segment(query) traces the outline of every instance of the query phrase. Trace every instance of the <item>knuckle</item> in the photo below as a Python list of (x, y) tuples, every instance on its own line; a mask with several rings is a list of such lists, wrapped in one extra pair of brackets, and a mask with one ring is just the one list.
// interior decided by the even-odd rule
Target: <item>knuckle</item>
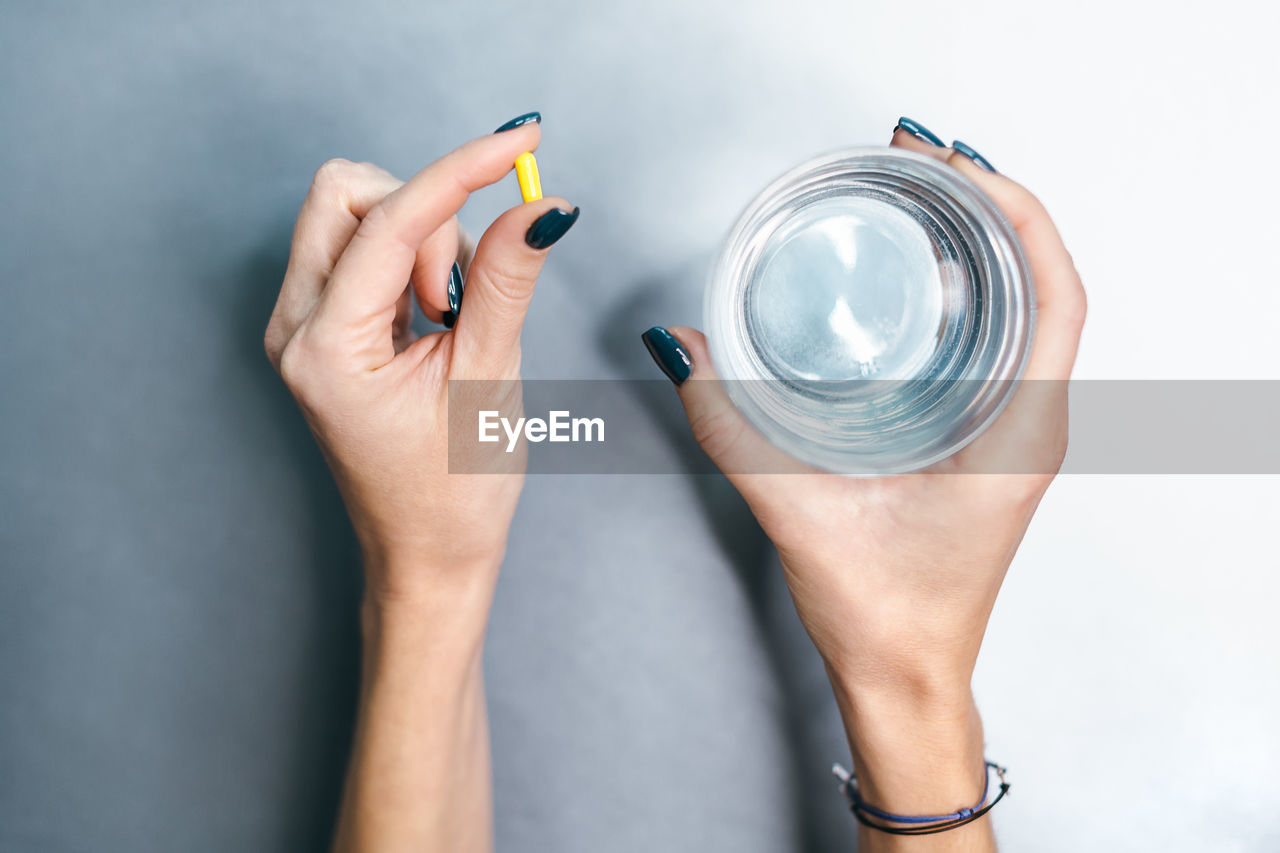
[(371, 207), (361, 221), (356, 233), (368, 236), (369, 232), (384, 228), (389, 218), (389, 213), (384, 199)]
[(1068, 442), (1067, 438), (1064, 434), (1061, 439), (1052, 446), (1051, 451), (1049, 471), (1045, 473), (1048, 480), (1052, 480), (1060, 471), (1066, 459), (1068, 448)]
[(345, 158), (338, 157), (327, 160), (318, 168), (313, 179), (313, 183), (322, 184), (345, 180), (350, 173), (357, 168), (357, 164)]
[(444, 172), (461, 193), (468, 195), (478, 187), (486, 183), (481, 170), (475, 162), (470, 158), (461, 154), (461, 148), (445, 156), (441, 162), (445, 167)]
[(1050, 443), (1051, 461), (1051, 476), (1056, 475), (1065, 461), (1069, 446), (1069, 420), (1065, 412), (1060, 423), (1060, 427), (1056, 432)]
[(318, 168), (313, 177), (311, 187), (312, 194), (324, 198), (340, 197), (348, 188), (353, 172), (357, 169), (357, 165), (343, 158), (333, 158), (325, 162)]
[(1054, 478), (1057, 468), (1052, 471), (1042, 471), (1015, 473), (980, 478), (982, 482), (975, 495), (975, 505), (994, 518), (1008, 517), (1017, 518), (1027, 515), (1034, 509)]
[(1088, 299), (1087, 294), (1083, 286), (1078, 286), (1076, 290), (1076, 295), (1072, 307), (1072, 317), (1079, 325), (1083, 325), (1088, 313)]
[(1030, 190), (1018, 183), (1017, 188), (1020, 198), (1028, 213), (1049, 218), (1048, 210), (1038, 196)]
[(690, 416), (690, 428), (695, 439), (708, 455), (714, 459), (724, 454), (738, 442), (742, 433), (743, 423), (733, 411), (725, 408), (700, 409)]
[(311, 359), (304, 342), (297, 337), (285, 344), (280, 352), (278, 362), (278, 370), (285, 384), (296, 394), (301, 393), (305, 388), (309, 364)]
[(1023, 475), (1016, 477), (1010, 490), (1009, 496), (1015, 508), (1028, 513), (1041, 499), (1056, 475), (1057, 465), (1050, 471), (1040, 472)]
[(272, 364), (279, 372), (280, 369), (281, 355), (284, 348), (280, 333), (275, 322), (271, 321), (268, 325), (264, 334), (263, 344), (265, 353)]
[(1046, 220), (1051, 221), (1047, 208), (1031, 191), (1020, 185), (1015, 185), (1014, 193), (1011, 200), (1013, 208), (1010, 218), (1016, 226), (1041, 222)]
[(1088, 313), (1087, 297), (1083, 288), (1078, 282), (1064, 294), (1061, 304), (1061, 314), (1064, 322), (1077, 332), (1082, 329)]
[(533, 283), (527, 276), (512, 268), (497, 265), (487, 266), (483, 269), (472, 269), (471, 274), (479, 276), (482, 288), (505, 305), (522, 305), (529, 300)]
[(1035, 506), (1061, 470), (1066, 457), (1068, 446), (1067, 424), (1063, 423), (1054, 433), (1043, 442), (1038, 452), (1033, 457), (1035, 461), (1030, 472), (1016, 478), (1012, 493), (1016, 505), (1020, 507)]

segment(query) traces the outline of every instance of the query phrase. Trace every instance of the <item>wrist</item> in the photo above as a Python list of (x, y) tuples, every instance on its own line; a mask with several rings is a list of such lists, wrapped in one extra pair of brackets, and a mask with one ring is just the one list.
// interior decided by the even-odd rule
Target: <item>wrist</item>
[(399, 611), (428, 610), (445, 605), (455, 608), (487, 607), (504, 557), (504, 548), (497, 548), (471, 553), (455, 553), (440, 547), (402, 548), (366, 547), (362, 548), (365, 581), (364, 601), (367, 607)]
[(362, 603), (360, 616), (363, 645), (362, 683), (366, 694), (379, 682), (404, 686), (432, 683), (447, 694), (453, 694), (464, 686), (482, 680), (482, 667), (487, 611), (476, 608), (452, 608), (445, 604), (431, 607), (415, 601), (379, 600), (367, 596)]
[(859, 682), (854, 686), (829, 668), (847, 735), (862, 799), (880, 809), (899, 814), (943, 814), (974, 805), (981, 796), (985, 775), (982, 722), (967, 682), (962, 685), (939, 681), (886, 682), (871, 686)]
[(463, 562), (447, 562), (404, 554), (365, 556), (365, 592), (361, 607), (362, 632), (368, 652), (406, 650), (417, 655), (446, 656), (459, 662), (469, 663), (480, 654), (501, 559), (499, 555)]

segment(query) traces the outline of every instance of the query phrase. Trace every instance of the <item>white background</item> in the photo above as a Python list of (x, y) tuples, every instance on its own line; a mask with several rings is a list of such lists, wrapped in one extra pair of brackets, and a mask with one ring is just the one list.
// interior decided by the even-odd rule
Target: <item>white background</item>
[[(671, 67), (631, 68), (616, 80), (622, 95), (589, 85), (566, 97), (628, 98), (636, 121), (614, 129), (620, 162), (596, 179), (620, 182), (636, 203), (622, 212), (677, 262), (702, 250), (705, 234), (722, 231), (741, 205), (774, 174), (816, 152), (843, 144), (885, 141), (898, 114), (908, 114), (947, 140), (961, 138), (1039, 195), (1054, 216), (1087, 286), (1090, 310), (1076, 372), (1077, 377), (1141, 379), (1280, 378), (1280, 176), (1274, 149), (1280, 136), (1277, 6), (1268, 3), (952, 2), (685, 4), (685, 23), (665, 31), (650, 15), (599, 7), (577, 31), (597, 34), (593, 53), (627, 55), (638, 41), (671, 57)], [(1010, 764), (1015, 791), (994, 817), (1005, 849), (1021, 851), (1154, 850), (1268, 851), (1280, 849), (1280, 558), (1277, 553), (1280, 495), (1277, 478), (1080, 476), (1063, 478), (1051, 488), (1018, 556), (992, 620), (976, 680), (992, 757)], [(703, 127), (708, 113), (722, 125), (716, 136), (646, 123), (646, 113), (666, 115), (671, 104), (684, 105), (690, 126)], [(652, 232), (671, 205), (682, 210), (659, 235)], [(577, 49), (547, 33), (554, 51)]]

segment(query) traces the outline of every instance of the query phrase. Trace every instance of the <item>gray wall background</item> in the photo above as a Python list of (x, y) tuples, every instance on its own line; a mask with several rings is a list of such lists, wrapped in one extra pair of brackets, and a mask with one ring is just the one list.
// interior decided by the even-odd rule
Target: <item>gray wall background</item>
[[(551, 256), (525, 335), (531, 377), (652, 377), (638, 333), (652, 324), (697, 323), (704, 268), (736, 211), (773, 175), (814, 152), (849, 142), (883, 142), (900, 112), (967, 141), (1040, 192), (1056, 215), (1090, 287), (1092, 312), (1082, 376), (1273, 378), (1277, 287), (1258, 287), (1276, 217), (1259, 200), (1280, 191), (1273, 169), (1250, 184), (1169, 181), (1187, 162), (1210, 163), (1243, 115), (1255, 141), (1280, 133), (1255, 84), (1277, 78), (1268, 24), (1239, 4), (1222, 3), (1208, 28), (1195, 16), (1108, 3), (1104, 28), (1087, 2), (1065, 18), (1033, 4), (841, 3), (142, 3), (5, 3), (0, 9), (0, 164), (5, 198), (0, 264), (0, 851), (313, 850), (327, 843), (344, 766), (357, 682), (359, 564), (342, 505), (300, 416), (261, 353), (261, 335), (283, 273), (292, 220), (314, 168), (332, 155), (371, 160), (405, 176), (455, 145), (531, 108), (544, 112), (543, 186), (582, 205), (582, 221)], [(795, 619), (770, 551), (739, 500), (718, 480), (675, 477), (533, 478), (523, 496), (492, 622), (488, 661), (500, 849), (538, 851), (849, 850), (854, 832), (826, 771), (847, 753), (821, 668)], [(995, 617), (977, 679), (993, 756), (1015, 768), (1015, 794), (996, 817), (1008, 849), (1276, 849), (1280, 639), (1276, 631), (1275, 480), (1080, 478), (1055, 485), (1026, 541)], [(461, 221), (477, 233), (518, 195), (512, 180), (472, 200)], [(1198, 244), (1133, 205), (1236, 213), (1197, 222)], [(683, 435), (674, 395), (653, 398), (654, 423)], [(1202, 357), (1173, 359), (1194, 327)], [(1081, 815), (1063, 809), (1093, 794), (1106, 801)], [(1190, 63), (1176, 46), (1194, 41), (1202, 52)], [(1212, 279), (1218, 302), (1193, 298)]]

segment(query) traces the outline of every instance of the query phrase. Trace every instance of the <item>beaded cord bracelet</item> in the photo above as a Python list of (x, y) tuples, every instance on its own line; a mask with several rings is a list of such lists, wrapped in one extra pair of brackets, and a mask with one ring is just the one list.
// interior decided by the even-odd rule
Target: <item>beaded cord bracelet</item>
[[(832, 772), (841, 782), (840, 788), (857, 820), (867, 827), (890, 834), (901, 835), (922, 835), (939, 833), (953, 829), (979, 819), (992, 809), (1006, 794), (1011, 786), (1005, 779), (1006, 768), (985, 760), (983, 793), (977, 805), (971, 808), (963, 808), (948, 815), (922, 816), (905, 816), (888, 813), (865, 803), (858, 792), (854, 775), (838, 764), (833, 765)], [(988, 803), (990, 770), (995, 771), (999, 779), (999, 793)], [(891, 826), (887, 823), (906, 824), (906, 826)]]

